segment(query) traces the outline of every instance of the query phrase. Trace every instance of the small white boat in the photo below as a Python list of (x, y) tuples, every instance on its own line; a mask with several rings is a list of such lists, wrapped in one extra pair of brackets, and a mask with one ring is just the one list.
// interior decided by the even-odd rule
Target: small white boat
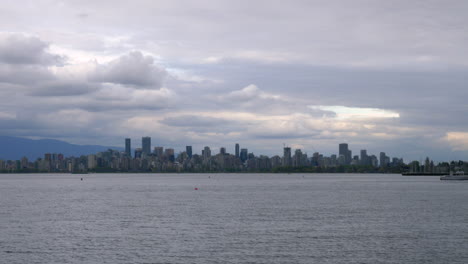
[(440, 180), (468, 180), (468, 176), (465, 175), (463, 171), (458, 171), (453, 174), (442, 176), (441, 175)]

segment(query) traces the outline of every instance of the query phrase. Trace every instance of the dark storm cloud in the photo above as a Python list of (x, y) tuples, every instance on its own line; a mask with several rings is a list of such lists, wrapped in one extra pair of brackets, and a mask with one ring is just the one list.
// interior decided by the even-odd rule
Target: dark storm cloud
[(114, 83), (128, 85), (132, 85), (136, 87), (149, 87), (157, 89), (161, 87), (166, 76), (167, 72), (162, 68), (155, 65), (153, 57), (143, 55), (140, 51), (135, 51), (121, 57), (106, 64), (98, 65), (94, 73), (91, 73), (89, 77), (91, 81), (100, 82)]

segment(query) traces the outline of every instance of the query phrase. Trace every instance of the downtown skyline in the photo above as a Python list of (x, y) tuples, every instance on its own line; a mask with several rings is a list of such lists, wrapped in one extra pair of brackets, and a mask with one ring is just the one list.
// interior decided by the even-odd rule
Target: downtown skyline
[(338, 148), (338, 153), (327, 156), (316, 151), (311, 156), (299, 149), (294, 149), (284, 145), (282, 155), (269, 156), (250, 152), (248, 148), (235, 143), (235, 153), (229, 153), (225, 147), (220, 147), (218, 152), (208, 146), (204, 147), (200, 153), (194, 152), (192, 146), (186, 146), (184, 151), (177, 152), (172, 148), (152, 145), (151, 137), (146, 136), (141, 138), (141, 147), (132, 149), (131, 138), (125, 138), (125, 147), (121, 150), (110, 149), (92, 154), (76, 156), (67, 156), (61, 153), (44, 153), (43, 157), (31, 161), (25, 156), (18, 160), (0, 160), (0, 173), (43, 173), (47, 172), (62, 173), (66, 172), (77, 173), (86, 173), (90, 172), (103, 173), (115, 172), (132, 173), (144, 172), (149, 173), (181, 172), (196, 173), (225, 172), (250, 172), (254, 173), (277, 172), (333, 173), (416, 173), (443, 174), (453, 170), (466, 169), (468, 162), (456, 161), (435, 162), (428, 157), (423, 161), (412, 161), (405, 163), (402, 158), (387, 156), (386, 152), (380, 152), (377, 156), (362, 149), (355, 156), (347, 143), (339, 143)]
[(428, 156), (438, 161), (466, 160), (468, 156), (468, 129), (466, 76), (468, 72), (467, 55), (468, 40), (462, 37), (468, 30), (468, 3), (461, 1), (393, 1), (389, 3), (382, 1), (293, 1), (287, 4), (280, 1), (204, 1), (190, 2), (170, 1), (64, 1), (41, 0), (37, 1), (6, 1), (0, 9), (0, 97), (4, 99), (0, 105), (0, 135), (35, 139), (50, 138), (77, 144), (120, 146), (122, 138), (129, 137), (135, 140), (145, 134), (160, 145), (182, 150), (187, 145), (193, 145), (194, 152), (210, 144), (214, 148), (225, 146), (232, 152), (225, 142), (242, 142), (255, 152), (273, 156), (283, 144), (312, 153), (317, 150), (328, 155), (335, 153), (337, 142), (345, 142), (371, 153), (378, 153), (382, 150), (407, 160), (420, 160)]

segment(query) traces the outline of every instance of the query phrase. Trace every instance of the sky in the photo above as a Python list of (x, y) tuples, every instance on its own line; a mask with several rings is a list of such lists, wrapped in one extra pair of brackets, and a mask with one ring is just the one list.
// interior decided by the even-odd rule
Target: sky
[(126, 136), (132, 138), (133, 147), (141, 147), (141, 136), (152, 136), (152, 146), (172, 147), (179, 151), (192, 144), (199, 154), (203, 146), (210, 146), (216, 154), (221, 146), (233, 153), (235, 142), (255, 154), (275, 155), (281, 153), (284, 145), (309, 153), (318, 152), (328, 155), (338, 153), (338, 143), (347, 142), (356, 156), (362, 148), (375, 155), (384, 150), (390, 157), (401, 157), (407, 160), (422, 160), (427, 156), (439, 161), (468, 159), (468, 18), (468, 1), (440, 0), (377, 0), (237, 1), (209, 0), (186, 1), (181, 0), (161, 1), (72, 0), (66, 1), (42, 0), (2, 0), (0, 10), (0, 135), (34, 138), (51, 138), (78, 144), (97, 144), (123, 147)]

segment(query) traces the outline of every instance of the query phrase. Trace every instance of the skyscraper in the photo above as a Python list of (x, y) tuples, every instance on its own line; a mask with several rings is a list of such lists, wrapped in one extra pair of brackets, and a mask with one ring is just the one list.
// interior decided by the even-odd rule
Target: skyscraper
[(349, 163), (351, 160), (351, 154), (348, 148), (348, 144), (346, 143), (343, 143), (339, 144), (339, 156), (343, 156), (345, 160), (344, 161), (345, 164), (349, 164)]
[(384, 167), (387, 166), (386, 159), (386, 153), (384, 152), (380, 152), (380, 167)]
[(360, 153), (360, 164), (363, 165), (369, 165), (368, 159), (367, 150), (361, 150)]
[(240, 152), (240, 159), (243, 163), (244, 162), (248, 159), (248, 149), (241, 149)]
[(240, 147), (238, 143), (236, 143), (235, 146), (235, 155), (238, 159), (240, 157), (239, 154), (240, 156), (239, 149)]
[(134, 157), (137, 158), (141, 158), (142, 154), (142, 150), (141, 148), (137, 148), (136, 150), (135, 148), (134, 154), (135, 152)]
[(302, 162), (303, 156), (301, 149), (297, 149), (296, 148), (295, 153), (292, 160), (293, 161), (293, 165), (294, 167), (298, 167), (303, 166)]
[(186, 146), (186, 152), (188, 157), (191, 158), (192, 158), (192, 146)]
[(206, 160), (207, 159), (211, 157), (211, 151), (209, 147), (207, 146), (205, 146), (203, 152), (203, 156)]
[(220, 154), (225, 155), (226, 153), (226, 148), (225, 147), (221, 147), (220, 150)]
[(165, 151), (165, 155), (168, 159), (170, 162), (174, 162), (175, 160), (175, 153), (174, 149), (170, 148), (166, 148)]
[(142, 153), (147, 155), (151, 153), (151, 137), (142, 137)]
[(131, 157), (131, 140), (130, 138), (126, 138), (125, 141), (125, 152), (128, 157)]
[(156, 156), (161, 158), (162, 157), (164, 152), (164, 148), (162, 147), (155, 147), (154, 149), (154, 153)]
[(288, 167), (292, 166), (291, 152), (291, 148), (289, 147), (284, 147), (283, 161), (283, 165), (284, 167)]

